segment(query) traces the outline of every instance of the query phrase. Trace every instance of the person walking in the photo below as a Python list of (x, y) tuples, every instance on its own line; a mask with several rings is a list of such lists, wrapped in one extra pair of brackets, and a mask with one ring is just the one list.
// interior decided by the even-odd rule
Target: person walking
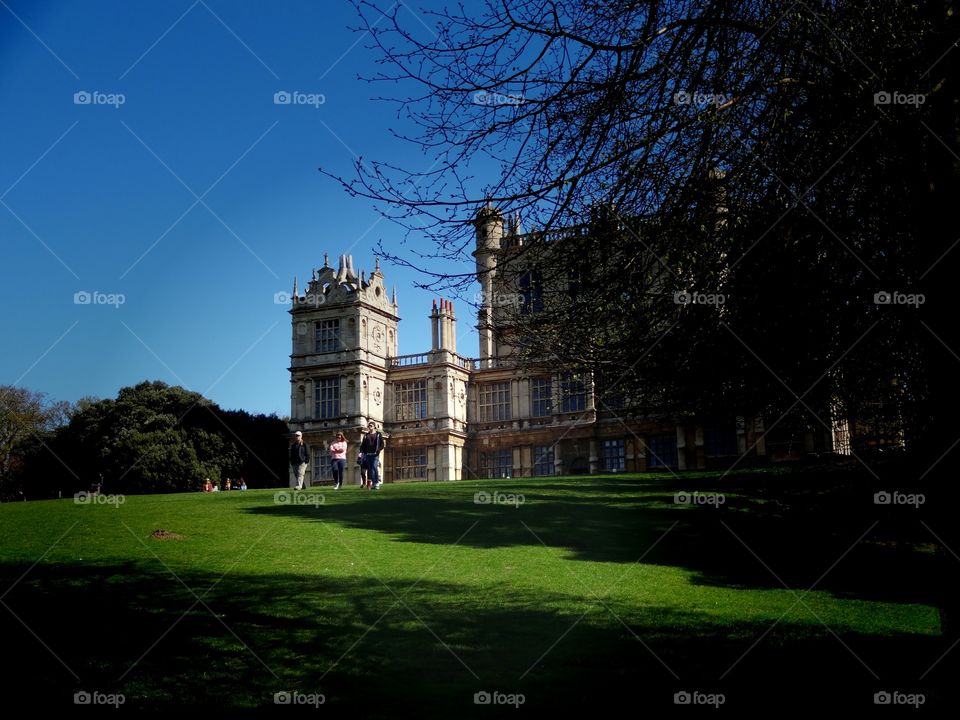
[(309, 453), (306, 444), (304, 443), (301, 430), (295, 433), (295, 439), (289, 449), (289, 460), (291, 468), (291, 488), (298, 490), (302, 490), (304, 486), (305, 474), (309, 459)]
[(378, 490), (380, 486), (381, 482), (379, 471), (379, 454), (383, 449), (385, 445), (383, 437), (381, 433), (377, 431), (375, 422), (369, 421), (367, 433), (363, 435), (360, 448), (360, 452), (362, 456), (362, 463), (361, 467), (366, 466), (368, 477), (368, 481), (373, 490)]
[(345, 436), (342, 432), (337, 432), (335, 441), (329, 444), (329, 453), (331, 465), (331, 470), (334, 483), (334, 490), (340, 490), (344, 477), (346, 463), (347, 443)]

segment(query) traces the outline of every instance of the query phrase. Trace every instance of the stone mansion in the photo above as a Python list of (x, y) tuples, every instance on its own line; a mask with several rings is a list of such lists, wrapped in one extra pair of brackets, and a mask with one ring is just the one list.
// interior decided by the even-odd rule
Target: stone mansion
[(592, 377), (536, 372), (515, 366), (496, 337), (497, 314), (489, 299), (501, 293), (517, 291), (496, 267), (508, 261), (509, 248), (523, 242), (518, 223), (506, 222), (500, 212), (489, 206), (478, 213), (475, 256), (483, 301), (478, 313), (479, 357), (467, 357), (457, 352), (457, 322), (451, 301), (435, 301), (429, 315), (432, 333), (431, 349), (416, 355), (398, 355), (399, 317), (396, 290), (388, 294), (378, 259), (370, 276), (355, 271), (351, 255), (341, 255), (336, 270), (325, 260), (302, 291), (294, 280), (292, 304), (291, 402), (290, 431), (301, 430), (313, 456), (308, 472), (312, 485), (330, 478), (325, 446), (337, 429), (345, 432), (354, 458), (360, 434), (370, 419), (378, 423), (387, 439), (381, 465), (385, 482), (559, 475), (663, 469), (693, 469), (727, 464), (740, 455), (762, 456), (769, 452), (761, 420), (732, 417), (722, 423), (675, 422), (667, 418), (627, 419), (597, 407)]

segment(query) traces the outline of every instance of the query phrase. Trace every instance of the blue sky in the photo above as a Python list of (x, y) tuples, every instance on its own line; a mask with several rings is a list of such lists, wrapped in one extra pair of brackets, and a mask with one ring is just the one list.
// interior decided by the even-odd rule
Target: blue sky
[[(229, 408), (286, 415), (289, 411), (289, 314), (272, 299), (298, 276), (301, 284), (328, 254), (353, 253), (355, 269), (372, 270), (375, 243), (397, 248), (403, 231), (377, 215), (367, 200), (351, 198), (317, 171), (318, 165), (348, 176), (354, 155), (385, 160), (418, 169), (430, 163), (418, 150), (394, 139), (387, 129), (400, 127), (394, 106), (372, 99), (391, 91), (356, 79), (375, 73), (374, 54), (365, 47), (352, 6), (338, 0), (241, 2), (217, 0), (39, 2), (35, 0), (0, 0), (0, 287), (2, 344), (0, 384), (18, 384), (70, 402), (86, 395), (113, 397), (119, 388), (147, 379), (184, 385)], [(414, 288), (414, 272), (384, 265), (387, 283), (398, 287), (401, 354), (429, 350), (428, 314), (433, 294)], [(471, 306), (456, 301), (461, 354), (477, 354)], [(274, 105), (278, 90), (316, 95), (315, 105)], [(84, 291), (94, 302), (78, 305), (74, 296)]]

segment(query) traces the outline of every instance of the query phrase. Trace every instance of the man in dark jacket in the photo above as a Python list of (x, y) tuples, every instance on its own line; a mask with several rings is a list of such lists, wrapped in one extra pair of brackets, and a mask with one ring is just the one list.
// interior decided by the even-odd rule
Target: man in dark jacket
[(297, 431), (295, 435), (295, 440), (291, 445), (289, 449), (289, 459), (292, 472), (291, 477), (291, 488), (298, 490), (302, 490), (304, 485), (305, 473), (309, 460), (309, 453), (306, 444), (304, 443), (301, 431)]
[(368, 424), (368, 429), (367, 433), (363, 435), (360, 447), (360, 451), (362, 458), (362, 466), (366, 467), (373, 490), (378, 490), (380, 486), (381, 482), (379, 471), (379, 454), (383, 449), (385, 444), (384, 439), (381, 433), (377, 431), (375, 422), (371, 421)]

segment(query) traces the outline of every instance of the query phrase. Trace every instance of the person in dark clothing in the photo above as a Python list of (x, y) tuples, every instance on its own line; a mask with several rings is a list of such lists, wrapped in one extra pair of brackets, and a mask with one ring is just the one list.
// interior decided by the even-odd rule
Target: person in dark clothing
[(298, 490), (302, 490), (304, 486), (305, 474), (309, 460), (309, 453), (306, 444), (304, 443), (301, 431), (297, 431), (295, 435), (295, 440), (291, 445), (289, 449), (289, 458), (291, 470), (291, 488)]
[(377, 431), (375, 422), (371, 421), (368, 424), (368, 429), (367, 433), (363, 435), (360, 447), (360, 452), (362, 456), (362, 466), (366, 466), (369, 479), (373, 490), (378, 490), (381, 483), (379, 472), (379, 454), (385, 446), (384, 439), (381, 433)]

